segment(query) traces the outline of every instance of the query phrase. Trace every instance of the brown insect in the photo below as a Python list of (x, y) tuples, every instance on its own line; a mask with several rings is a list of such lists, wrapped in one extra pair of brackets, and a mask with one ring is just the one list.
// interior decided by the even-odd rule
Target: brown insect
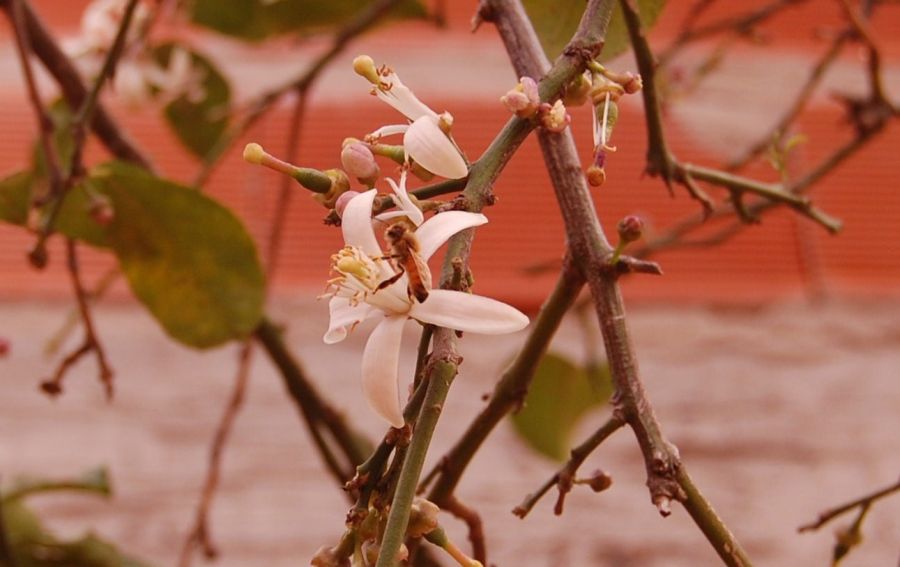
[(403, 274), (407, 274), (408, 280), (407, 292), (410, 299), (414, 298), (421, 303), (427, 299), (432, 283), (430, 270), (424, 260), (419, 253), (420, 247), (419, 242), (414, 233), (413, 227), (404, 219), (391, 225), (385, 230), (384, 237), (390, 248), (390, 253), (382, 257), (391, 261), (397, 271), (395, 275), (379, 284), (377, 290), (384, 289), (399, 280)]

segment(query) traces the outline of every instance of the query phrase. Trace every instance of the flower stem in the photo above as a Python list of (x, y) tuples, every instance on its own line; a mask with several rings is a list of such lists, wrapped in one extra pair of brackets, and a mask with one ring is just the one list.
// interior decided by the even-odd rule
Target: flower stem
[(457, 363), (445, 360), (435, 363), (430, 375), (425, 398), (401, 472), (381, 546), (381, 550), (376, 567), (394, 567), (397, 563), (397, 554), (404, 540), (412, 503), (415, 496), (416, 489), (431, 439), (451, 384), (457, 373)]

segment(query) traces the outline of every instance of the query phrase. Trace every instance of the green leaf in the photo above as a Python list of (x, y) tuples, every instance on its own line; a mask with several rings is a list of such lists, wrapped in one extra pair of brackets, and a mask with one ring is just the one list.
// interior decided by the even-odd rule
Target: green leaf
[(554, 460), (563, 461), (568, 457), (570, 446), (570, 436), (579, 419), (591, 409), (605, 404), (612, 392), (611, 380), (606, 366), (587, 369), (577, 366), (567, 359), (559, 355), (547, 354), (542, 359), (537, 369), (522, 410), (512, 416), (513, 425), (518, 434), (536, 451)]
[[(372, 3), (365, 0), (281, 0), (274, 2), (262, 0), (193, 0), (189, 8), (191, 17), (194, 23), (233, 37), (250, 41), (260, 41), (270, 37), (292, 33), (314, 33), (331, 30), (344, 24)], [(403, 0), (389, 12), (389, 17), (396, 19), (423, 18), (427, 13), (419, 0)]]
[[(54, 225), (55, 230), (67, 236), (81, 240), (93, 246), (101, 248), (109, 247), (104, 227), (97, 224), (90, 216), (90, 211), (94, 202), (88, 184), (71, 189), (65, 195)], [(17, 173), (0, 181), (0, 220), (25, 227), (28, 216), (33, 193), (46, 191), (44, 178), (35, 176), (34, 172), (27, 171)], [(48, 205), (42, 209), (42, 214), (47, 214)]]
[(24, 226), (27, 220), (31, 197), (34, 176), (31, 171), (21, 171), (0, 180), (0, 220), (10, 223)]
[(84, 492), (109, 497), (112, 493), (108, 470), (104, 467), (99, 467), (86, 472), (78, 478), (58, 480), (38, 479), (26, 478), (17, 480), (14, 484), (3, 496), (3, 502), (12, 502), (34, 494), (62, 491), (69, 492)]
[(119, 261), (133, 291), (173, 338), (187, 345), (202, 348), (216, 346), (232, 339), (243, 338), (253, 331), (262, 317), (265, 280), (254, 242), (236, 216), (223, 206), (199, 192), (157, 177), (136, 166), (119, 162), (113, 162), (94, 168), (89, 177), (96, 189), (110, 199), (115, 217), (106, 229), (106, 236)]
[[(189, 346), (207, 348), (250, 335), (262, 318), (265, 278), (254, 243), (238, 218), (226, 208), (197, 191), (157, 177), (136, 166), (119, 162), (112, 162), (94, 168), (84, 181), (67, 192), (54, 227), (59, 233), (100, 248), (110, 248), (116, 255), (132, 290), (173, 338)], [(36, 185), (30, 172), (20, 172), (0, 181), (0, 220), (25, 225), (31, 194)], [(114, 212), (112, 223), (102, 227), (90, 215), (91, 205), (98, 197), (108, 199)]]
[(4, 494), (0, 504), (7, 545), (18, 567), (148, 567), (148, 564), (124, 554), (113, 545), (90, 533), (78, 539), (70, 540), (60, 539), (44, 526), (39, 516), (26, 506), (22, 498), (40, 492), (56, 490), (86, 491), (108, 496), (109, 483), (104, 469), (97, 469), (78, 479), (66, 480), (33, 480), (22, 483), (10, 493)]
[[(58, 99), (48, 107), (48, 113), (54, 126), (52, 141), (56, 151), (56, 156), (59, 161), (59, 166), (64, 175), (68, 169), (74, 153), (74, 140), (72, 136), (71, 126), (73, 119), (73, 113), (65, 99)], [(45, 177), (47, 173), (47, 165), (41, 141), (39, 139), (34, 142), (32, 161), (33, 167), (38, 177)]]
[(227, 129), (230, 113), (231, 89), (227, 80), (210, 60), (199, 53), (179, 44), (167, 43), (154, 48), (154, 58), (164, 68), (168, 68), (173, 50), (177, 48), (190, 52), (192, 71), (203, 78), (196, 92), (189, 91), (167, 104), (164, 110), (164, 116), (180, 141), (188, 150), (200, 157), (207, 155)]
[[(552, 61), (561, 54), (564, 48), (576, 31), (585, 7), (585, 0), (523, 0), (523, 4), (548, 57)], [(630, 41), (619, 3), (617, 1), (614, 7), (603, 50), (598, 61), (607, 61), (625, 52), (630, 47)], [(636, 0), (645, 30), (649, 28), (655, 23), (665, 4), (665, 0)]]

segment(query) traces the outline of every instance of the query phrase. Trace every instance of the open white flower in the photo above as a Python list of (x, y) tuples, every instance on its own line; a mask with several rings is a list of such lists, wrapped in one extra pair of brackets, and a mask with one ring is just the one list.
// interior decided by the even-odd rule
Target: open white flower
[[(368, 340), (363, 354), (362, 367), (363, 391), (371, 408), (394, 427), (402, 427), (404, 423), (401, 406), (398, 370), (401, 339), (404, 323), (410, 318), (448, 328), (480, 334), (504, 334), (520, 330), (528, 324), (528, 318), (513, 307), (492, 299), (457, 291), (437, 289), (430, 290), (426, 300), (421, 303), (410, 297), (407, 289), (409, 280), (405, 274), (384, 289), (378, 289), (380, 284), (396, 274), (388, 260), (383, 259), (383, 252), (373, 231), (371, 212), (376, 190), (370, 190), (355, 197), (347, 204), (342, 217), (342, 230), (346, 246), (332, 257), (332, 269), (338, 275), (329, 282), (331, 291), (329, 328), (323, 340), (329, 345), (343, 340), (356, 325), (369, 317), (378, 321)], [(448, 238), (459, 231), (487, 223), (485, 215), (458, 211), (450, 211), (434, 215), (415, 230), (421, 258), (427, 261)]]
[(438, 114), (418, 99), (411, 90), (402, 83), (394, 71), (384, 66), (377, 68), (369, 56), (359, 56), (354, 61), (354, 70), (373, 84), (372, 93), (411, 120), (410, 124), (384, 126), (369, 135), (374, 138), (403, 133), (403, 143), (405, 154), (425, 169), (437, 175), (451, 179), (458, 179), (468, 175), (468, 167), (459, 150), (447, 134), (453, 120), (449, 113)]

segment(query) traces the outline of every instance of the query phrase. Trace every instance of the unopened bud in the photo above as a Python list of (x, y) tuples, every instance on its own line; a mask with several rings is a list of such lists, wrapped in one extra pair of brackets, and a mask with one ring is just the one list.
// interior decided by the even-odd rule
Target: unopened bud
[(373, 184), (380, 174), (380, 170), (378, 165), (372, 152), (366, 144), (354, 139), (349, 139), (345, 141), (341, 154), (341, 164), (348, 174), (359, 179), (361, 183)]
[(562, 132), (566, 128), (572, 119), (567, 112), (565, 106), (561, 100), (557, 100), (552, 106), (547, 103), (542, 103), (540, 108), (541, 114), (541, 123), (549, 131), (556, 133)]
[(530, 77), (522, 76), (518, 84), (504, 95), (500, 99), (507, 109), (522, 118), (527, 118), (533, 116), (538, 110), (541, 104), (536, 81)]
[(355, 72), (366, 79), (371, 83), (377, 86), (380, 86), (381, 80), (374, 61), (370, 56), (364, 55), (359, 55), (353, 61), (353, 68)]
[(343, 193), (336, 199), (334, 208), (339, 217), (342, 216), (344, 210), (352, 198), (360, 194), (359, 192), (355, 191), (347, 191)]
[(416, 498), (411, 506), (409, 523), (407, 529), (407, 536), (414, 538), (418, 538), (433, 531), (438, 525), (438, 516), (440, 509), (437, 505), (423, 498)]
[(621, 243), (629, 243), (637, 240), (641, 238), (644, 227), (644, 223), (642, 219), (635, 215), (629, 215), (620, 220), (617, 226), (618, 235)]
[(604, 70), (604, 73), (607, 78), (621, 86), (626, 94), (632, 94), (642, 90), (642, 80), (641, 76), (628, 71), (622, 73), (612, 72), (614, 71)]

